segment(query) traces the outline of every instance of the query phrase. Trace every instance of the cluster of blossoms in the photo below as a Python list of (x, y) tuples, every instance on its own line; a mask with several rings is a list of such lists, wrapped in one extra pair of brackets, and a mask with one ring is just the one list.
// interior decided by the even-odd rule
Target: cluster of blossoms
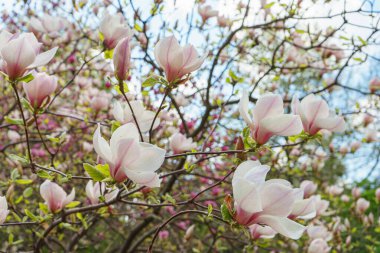
[[(93, 80), (82, 76), (74, 76), (69, 83), (75, 83), (81, 89), (89, 89), (86, 94), (77, 99), (95, 110), (94, 121), (87, 118), (82, 122), (90, 122), (96, 126), (95, 130), (82, 128), (93, 137), (84, 141), (82, 146), (83, 153), (77, 156), (82, 158), (85, 153), (94, 156), (93, 164), (83, 163), (85, 172), (77, 178), (88, 180), (85, 189), (87, 207), (109, 206), (122, 198), (122, 194), (132, 189), (138, 189), (145, 197), (166, 182), (165, 173), (168, 158), (207, 154), (208, 139), (199, 147), (200, 139), (188, 132), (194, 129), (195, 120), (168, 127), (163, 127), (170, 118), (170, 111), (162, 111), (165, 98), (174, 90), (187, 85), (192, 73), (200, 69), (209, 54), (200, 55), (191, 43), (182, 47), (174, 35), (158, 39), (154, 49), (155, 62), (163, 76), (151, 76), (155, 84), (161, 84), (166, 93), (159, 108), (152, 110), (153, 105), (124, 90), (130, 80), (130, 72), (133, 62), (132, 54), (134, 34), (143, 46), (147, 46), (147, 38), (141, 33), (136, 36), (121, 13), (111, 14), (105, 11), (99, 27), (101, 46), (99, 56), (103, 53), (105, 58), (112, 58), (112, 76), (104, 86), (109, 90), (114, 86), (125, 101), (113, 100), (114, 94), (89, 88)], [(343, 133), (347, 127), (344, 117), (335, 113), (321, 96), (313, 94), (306, 95), (299, 100), (295, 95), (289, 101), (276, 93), (263, 93), (256, 100), (244, 88), (237, 108), (249, 131), (248, 136), (238, 137), (237, 150), (231, 150), (226, 146), (213, 153), (235, 152), (238, 159), (226, 162), (227, 166), (234, 164), (232, 183), (228, 185), (233, 195), (233, 205), (227, 207), (230, 218), (223, 219), (248, 231), (253, 241), (262, 238), (273, 238), (278, 234), (296, 240), (306, 233), (309, 239), (307, 253), (328, 252), (332, 249), (329, 245), (333, 233), (347, 231), (350, 221), (334, 221), (337, 225), (332, 228), (325, 225), (319, 218), (333, 214), (328, 211), (330, 203), (324, 196), (339, 197), (342, 202), (353, 202), (352, 210), (366, 224), (374, 223), (374, 215), (367, 213), (372, 203), (364, 196), (359, 188), (353, 189), (351, 198), (343, 193), (345, 189), (338, 185), (323, 185), (325, 195), (317, 194), (318, 185), (311, 180), (303, 180), (297, 189), (290, 181), (278, 177), (266, 179), (271, 168), (263, 158), (269, 153), (271, 140), (278, 136), (285, 136), (290, 146), (313, 140), (319, 140), (332, 133)], [(41, 67), (53, 61), (59, 47), (53, 47), (53, 41), (59, 38), (69, 25), (64, 19), (45, 15), (38, 19), (33, 17), (29, 25), (30, 33), (12, 34), (6, 31), (0, 32), (0, 69), (6, 80), (13, 88), (20, 106), (25, 134), (28, 142), (28, 128), (35, 120), (37, 133), (42, 136), (38, 125), (55, 99), (52, 95), (59, 89), (56, 95), (65, 95), (57, 76), (45, 73)], [(64, 188), (59, 179), (49, 174), (38, 189), (51, 217), (56, 218), (60, 211), (64, 222), (65, 209), (77, 206), (81, 203), (75, 199), (77, 187)], [(219, 27), (231, 27), (233, 22), (210, 6), (200, 5), (198, 11), (202, 21), (200, 29), (213, 17), (217, 17)], [(51, 156), (51, 168), (44, 168), (32, 160), (36, 157), (42, 157), (47, 154), (37, 149), (31, 149), (27, 143), (29, 165), (34, 173), (45, 170), (54, 173), (61, 172)], [(310, 164), (304, 163), (303, 170), (309, 167), (318, 172), (327, 159), (325, 151), (315, 150)], [(337, 63), (345, 57), (342, 51), (330, 45), (331, 49), (320, 49), (324, 62), (332, 56)], [(300, 52), (292, 47), (285, 61), (299, 65), (307, 64), (309, 59), (301, 59)], [(0, 224), (5, 224), (10, 213), (6, 197), (0, 197)], [(25, 120), (17, 87), (21, 82), (28, 109), (31, 113), (30, 119)], [(180, 90), (171, 98), (177, 107), (184, 107), (189, 103)], [(196, 227), (183, 222), (179, 227), (186, 231), (184, 240), (189, 241)], [(353, 142), (349, 148), (341, 146), (340, 151), (342, 155), (359, 150), (361, 142)], [(171, 133), (169, 138), (152, 142), (152, 131)], [(201, 161), (207, 172), (226, 167), (217, 163), (211, 165)], [(370, 82), (369, 90), (373, 93), (379, 90), (380, 82), (377, 77)], [(285, 155), (297, 159), (302, 156), (302, 151), (295, 147)], [(260, 7), (266, 19), (272, 14), (263, 0)], [(169, 201), (166, 211), (175, 217), (175, 201)], [(366, 142), (377, 142), (377, 132), (366, 134)], [(105, 117), (97, 118), (98, 113), (109, 108), (112, 121)], [(21, 140), (21, 136), (13, 130), (8, 132), (9, 139)], [(221, 180), (211, 187), (215, 196), (222, 191), (217, 185), (225, 181)], [(166, 239), (170, 233), (159, 229), (157, 233), (161, 239)], [(294, 44), (302, 47), (304, 43), (299, 35), (295, 35)], [(158, 207), (163, 199), (171, 199), (164, 193), (152, 207)], [(217, 203), (210, 199), (208, 216), (217, 212), (210, 211)], [(272, 173), (276, 164), (285, 165), (272, 157)], [(62, 147), (63, 152), (76, 141), (71, 140)], [(44, 41), (51, 49), (41, 53), (44, 44), (38, 41)], [(191, 201), (183, 202), (197, 204), (194, 200), (199, 196), (193, 192)], [(56, 127), (51, 120), (44, 130)], [(380, 188), (374, 194), (380, 203)], [(53, 154), (40, 137), (47, 153)], [(210, 184), (208, 179), (201, 178), (200, 183)], [(255, 107), (250, 111), (250, 101), (255, 101)], [(370, 124), (374, 121), (367, 117), (364, 124)], [(66, 61), (75, 62), (75, 57), (69, 56)], [(256, 155), (248, 158), (246, 154), (251, 152)], [(270, 90), (276, 92), (276, 83)], [(334, 150), (331, 139), (329, 149)], [(47, 136), (55, 141), (60, 138)], [(244, 4), (240, 3), (240, 8), (245, 8)]]

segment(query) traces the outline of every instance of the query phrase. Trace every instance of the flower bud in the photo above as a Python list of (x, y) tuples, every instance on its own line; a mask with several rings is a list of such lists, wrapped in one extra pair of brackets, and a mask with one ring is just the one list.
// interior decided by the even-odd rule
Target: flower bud
[(113, 61), (115, 71), (115, 75), (116, 77), (119, 81), (123, 81), (127, 79), (128, 77), (128, 71), (130, 67), (131, 50), (130, 45), (130, 37), (127, 37), (121, 40), (120, 40), (118, 44), (117, 44), (114, 52)]
[(45, 101), (55, 90), (57, 86), (57, 78), (54, 76), (50, 76), (45, 73), (38, 73), (34, 75), (34, 79), (28, 83), (24, 83), (23, 86), (29, 102), (30, 102), (31, 106), (35, 108), (36, 109), (40, 108), (41, 106)]

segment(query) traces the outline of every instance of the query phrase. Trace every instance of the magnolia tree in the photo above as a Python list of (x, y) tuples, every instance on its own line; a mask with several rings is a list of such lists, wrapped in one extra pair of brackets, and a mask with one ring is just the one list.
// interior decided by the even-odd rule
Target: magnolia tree
[(327, 0), (269, 1), (189, 1), (92, 0), (6, 1), (1, 6), (2, 29), (0, 35), (1, 98), (0, 249), (5, 252), (192, 252), (380, 252), (380, 187), (380, 146), (378, 140), (380, 89), (379, 49), (380, 7), (376, 1)]

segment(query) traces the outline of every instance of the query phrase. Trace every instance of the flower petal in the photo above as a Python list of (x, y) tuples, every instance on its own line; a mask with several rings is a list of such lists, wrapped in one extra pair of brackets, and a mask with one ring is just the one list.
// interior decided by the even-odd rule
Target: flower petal
[(248, 107), (249, 103), (249, 99), (247, 90), (243, 90), (242, 96), (239, 103), (239, 112), (241, 116), (244, 120), (249, 126), (253, 125), (252, 119), (249, 114), (249, 110)]
[(148, 171), (152, 172), (158, 170), (161, 166), (163, 163), (165, 159), (165, 155), (166, 151), (154, 145), (146, 143), (140, 143), (141, 152), (142, 156), (137, 160), (128, 166), (128, 170), (133, 170), (134, 172), (141, 171), (148, 172)]
[(259, 222), (269, 226), (277, 232), (283, 235), (292, 239), (299, 239), (302, 235), (306, 228), (302, 225), (285, 217), (280, 217), (268, 215), (261, 215), (258, 220)]
[(257, 188), (256, 185), (243, 178), (237, 178), (237, 179), (233, 181), (233, 195), (236, 203), (238, 207), (239, 208), (251, 214), (258, 212), (261, 212), (263, 209), (261, 203), (262, 201)]
[(43, 53), (38, 54), (35, 59), (33, 63), (27, 67), (30, 69), (45, 65), (50, 62), (55, 55), (58, 49), (58, 47), (54, 47), (54, 48), (47, 51)]
[(96, 152), (100, 157), (110, 163), (113, 163), (112, 159), (112, 155), (110, 147), (107, 141), (101, 136), (100, 129), (100, 124), (98, 124), (98, 126), (94, 134), (93, 139), (93, 145)]

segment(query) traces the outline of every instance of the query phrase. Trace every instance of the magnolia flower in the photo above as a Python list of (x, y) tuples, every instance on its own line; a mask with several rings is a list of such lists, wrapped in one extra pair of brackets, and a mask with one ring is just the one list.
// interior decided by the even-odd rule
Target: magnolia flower
[(311, 94), (303, 98), (301, 103), (296, 96), (293, 97), (292, 104), (292, 110), (294, 114), (300, 115), (304, 129), (304, 131), (312, 135), (316, 134), (319, 130), (324, 129), (335, 132), (343, 132), (345, 129), (345, 122), (342, 116), (336, 116), (334, 112), (329, 111), (328, 105), (322, 98), (318, 97), (313, 94)]
[[(156, 113), (152, 111), (145, 110), (145, 109), (141, 101), (135, 100), (130, 102), (133, 112), (137, 120), (139, 127), (142, 132), (146, 132), (150, 130), (153, 121)], [(131, 109), (127, 103), (122, 103), (115, 101), (113, 105), (112, 113), (115, 119), (123, 124), (128, 123), (135, 123), (134, 120)], [(160, 120), (156, 118), (152, 129), (159, 127)]]
[(377, 130), (373, 129), (367, 129), (366, 133), (365, 134), (365, 139), (367, 143), (369, 143), (376, 142), (378, 139), (377, 134), (378, 134)]
[(111, 15), (106, 11), (105, 10), (99, 29), (101, 33), (104, 38), (103, 44), (107, 49), (111, 49), (115, 48), (118, 42), (122, 39), (127, 37), (131, 37), (132, 33), (129, 27), (128, 27), (122, 14), (120, 13), (115, 14)]
[(306, 219), (304, 220), (315, 218), (316, 214), (315, 202), (313, 198), (305, 199), (303, 199), (304, 195), (304, 193), (301, 189), (295, 197), (296, 199), (293, 206), (291, 213), (288, 217), (288, 218), (293, 219), (297, 218), (302, 219)]
[(249, 100), (247, 91), (243, 91), (242, 97), (239, 103), (239, 110), (240, 114), (251, 129), (252, 137), (260, 144), (265, 144), (273, 135), (288, 136), (299, 134), (302, 130), (302, 125), (300, 117), (297, 115), (284, 114), (283, 103), (281, 96), (269, 93), (262, 96), (258, 99), (255, 107), (253, 110), (252, 119), (249, 113), (248, 108)]
[(170, 36), (160, 40), (155, 47), (154, 51), (156, 60), (161, 67), (164, 71), (168, 82), (173, 82), (180, 79), (185, 75), (190, 73), (198, 69), (203, 63), (206, 56), (200, 57), (197, 52), (195, 48), (190, 44), (185, 46), (186, 47), (181, 47), (178, 42), (174, 36)]
[(74, 200), (75, 196), (75, 191), (74, 187), (69, 195), (57, 184), (48, 180), (46, 180), (40, 187), (40, 193), (42, 197), (47, 205), (49, 210), (54, 213), (59, 211)]
[(45, 73), (37, 73), (35, 74), (34, 75), (34, 79), (28, 83), (23, 83), (23, 87), (29, 101), (31, 105), (35, 108), (39, 108), (50, 95), (56, 90), (57, 84), (57, 78), (54, 76), (50, 76)]
[(380, 188), (377, 188), (375, 192), (375, 194), (377, 201), (379, 201), (380, 203)]
[(217, 10), (213, 10), (211, 6), (207, 5), (208, 6), (200, 6), (202, 5), (198, 6), (198, 12), (200, 15), (202, 19), (203, 23), (205, 23), (209, 18), (214, 17), (218, 15), (218, 11)]
[(125, 37), (118, 42), (114, 51), (113, 60), (114, 67), (115, 71), (115, 75), (116, 77), (119, 81), (123, 81), (127, 79), (130, 65), (131, 52), (130, 43), (130, 37)]
[(342, 193), (344, 190), (345, 189), (341, 187), (336, 185), (332, 185), (334, 186), (329, 186), (327, 189), (327, 193), (331, 194), (332, 195), (337, 196), (341, 194), (342, 194)]
[(249, 229), (250, 233), (253, 240), (260, 239), (258, 238), (269, 239), (274, 238), (274, 236), (278, 233), (270, 227), (257, 224), (254, 224), (249, 227)]
[(314, 194), (317, 189), (318, 186), (313, 182), (309, 180), (305, 180), (301, 182), (300, 187), (303, 190), (304, 194), (304, 198), (308, 198), (309, 197), (313, 194)]
[(359, 213), (364, 213), (370, 206), (370, 202), (363, 198), (359, 198), (356, 202), (356, 212)]
[(277, 232), (285, 236), (295, 239), (300, 238), (305, 229), (305, 227), (288, 218), (292, 211), (295, 203), (302, 192), (300, 189), (293, 189), (288, 181), (280, 179), (265, 180), (266, 175), (269, 170), (269, 166), (261, 165), (259, 161), (246, 161), (239, 165), (236, 170), (232, 179), (233, 193), (235, 201), (235, 206), (236, 210), (235, 219), (239, 224), (246, 226), (250, 226), (254, 224), (269, 226)]
[(331, 247), (329, 247), (326, 241), (320, 238), (313, 240), (309, 246), (308, 249), (307, 253), (326, 253), (330, 252)]
[(30, 70), (40, 66), (45, 65), (53, 58), (57, 51), (58, 47), (54, 48), (42, 53), (40, 51), (42, 44), (38, 42), (36, 38), (33, 33), (12, 34), (4, 30), (0, 34), (0, 44), (1, 60), (0, 67), (3, 72), (8, 75), (9, 79), (14, 80), (24, 76), (26, 72)]
[(380, 90), (380, 78), (376, 77), (372, 79), (371, 80), (369, 84), (369, 89), (371, 93), (373, 93), (377, 91), (378, 90)]
[(4, 223), (6, 219), (9, 212), (8, 207), (8, 205), (5, 197), (3, 196), (1, 196), (0, 199), (0, 225)]
[(192, 138), (186, 138), (186, 136), (180, 133), (174, 133), (170, 139), (170, 147), (173, 151), (176, 154), (181, 153), (185, 151), (189, 151), (196, 148), (198, 146), (192, 140)]
[(103, 110), (108, 108), (110, 102), (110, 98), (105, 93), (101, 92), (97, 95), (98, 96), (93, 97), (90, 102), (92, 108), (96, 111), (98, 111)]
[(31, 19), (29, 23), (29, 27), (31, 31), (36, 32), (48, 34), (50, 37), (54, 37), (54, 38), (59, 36), (59, 32), (65, 29), (66, 27), (66, 20), (60, 17), (54, 17), (50, 15), (46, 14), (44, 16), (38, 19), (33, 17)]
[(329, 206), (330, 202), (326, 200), (322, 200), (320, 195), (315, 195), (317, 196), (313, 196), (314, 201), (316, 210), (316, 214), (317, 216), (322, 215), (327, 215), (326, 211)]
[(104, 194), (106, 187), (105, 183), (101, 182), (102, 183), (98, 182), (94, 183), (94, 182), (90, 180), (87, 184), (85, 188), (87, 197), (92, 205), (98, 204), (99, 202), (99, 197), (104, 195), (104, 197), (107, 202), (115, 198), (119, 191), (120, 190), (116, 189), (108, 193)]
[(132, 122), (119, 127), (114, 131), (110, 140), (110, 144), (101, 136), (99, 124), (93, 137), (93, 142), (94, 148), (98, 155), (107, 162), (110, 168), (110, 174), (117, 182), (121, 182), (128, 178), (138, 184), (150, 187), (159, 187), (161, 182), (159, 175), (155, 172), (160, 168), (164, 161), (166, 151), (154, 145), (142, 142), (139, 142), (139, 133), (137, 128)]
[(320, 238), (325, 240), (328, 241), (331, 239), (332, 239), (332, 234), (328, 231), (326, 227), (321, 225), (312, 225), (307, 228), (307, 233), (310, 238), (314, 240), (315, 239)]
[(224, 16), (219, 15), (217, 18), (218, 25), (221, 27), (223, 27), (230, 26), (231, 22), (231, 20)]

